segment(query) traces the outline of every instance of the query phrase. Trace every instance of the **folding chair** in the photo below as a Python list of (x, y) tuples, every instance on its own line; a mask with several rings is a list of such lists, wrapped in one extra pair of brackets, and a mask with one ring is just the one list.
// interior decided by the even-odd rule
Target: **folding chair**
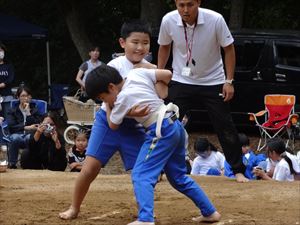
[[(286, 146), (294, 150), (295, 140), (295, 130), (299, 115), (295, 114), (294, 109), (296, 98), (294, 95), (287, 95), (273, 94), (271, 95), (265, 95), (264, 101), (265, 109), (257, 113), (248, 113), (250, 116), (250, 120), (255, 122), (259, 129), (261, 136), (258, 145), (257, 151), (261, 151), (266, 145), (268, 139), (271, 139), (277, 137), (286, 138)], [(264, 116), (264, 121), (260, 124), (258, 118)]]
[[(43, 100), (35, 99), (31, 99), (31, 103), (35, 103), (35, 104), (38, 109), (38, 114), (43, 115), (45, 115), (47, 112), (47, 102)], [(15, 99), (10, 102), (10, 107), (12, 108), (16, 108), (19, 103), (19, 100), (17, 99)]]

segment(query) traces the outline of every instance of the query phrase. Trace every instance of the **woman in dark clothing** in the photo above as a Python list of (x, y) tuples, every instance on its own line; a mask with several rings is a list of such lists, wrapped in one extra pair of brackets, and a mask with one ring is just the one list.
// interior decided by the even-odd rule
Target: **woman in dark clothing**
[(30, 134), (35, 132), (38, 126), (42, 119), (42, 115), (38, 114), (38, 109), (34, 103), (31, 103), (31, 99), (32, 97), (31, 92), (29, 88), (25, 86), (20, 86), (17, 91), (16, 95), (19, 100), (19, 104), (16, 105), (16, 107), (10, 109), (8, 113), (7, 120), (9, 130), (10, 134), (8, 138), (10, 140), (8, 152), (9, 168), (16, 168), (18, 157), (18, 153), (20, 148), (27, 148)]
[(55, 171), (64, 171), (67, 165), (67, 161), (65, 147), (63, 139), (59, 134), (56, 129), (56, 125), (52, 116), (47, 115), (42, 122), (38, 127), (35, 133), (30, 136), (29, 145), (28, 149), (24, 150), (21, 155), (21, 167), (24, 169), (47, 169)]

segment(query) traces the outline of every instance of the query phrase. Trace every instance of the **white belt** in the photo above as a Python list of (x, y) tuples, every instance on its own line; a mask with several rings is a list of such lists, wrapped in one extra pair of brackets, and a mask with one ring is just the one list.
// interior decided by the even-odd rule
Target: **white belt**
[(164, 104), (160, 106), (158, 110), (151, 115), (146, 121), (142, 123), (145, 128), (149, 127), (151, 125), (156, 122), (156, 136), (157, 138), (161, 138), (161, 128), (162, 122), (165, 116), (166, 112), (174, 112), (176, 115), (178, 119), (179, 117), (179, 110), (178, 106), (172, 103), (170, 103), (167, 105)]

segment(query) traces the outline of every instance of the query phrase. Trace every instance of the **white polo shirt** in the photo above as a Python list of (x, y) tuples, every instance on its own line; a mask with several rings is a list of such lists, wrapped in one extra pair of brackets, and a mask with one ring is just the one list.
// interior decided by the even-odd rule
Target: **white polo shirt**
[[(120, 74), (123, 78), (123, 79), (127, 79), (126, 78), (130, 70), (132, 70), (134, 67), (133, 63), (131, 61), (130, 62), (126, 56), (120, 56), (110, 61), (107, 65), (112, 67), (116, 69)], [(106, 107), (105, 104), (102, 104), (101, 107), (102, 110), (106, 111)], [(148, 61), (144, 59), (140, 62), (144, 63), (148, 63)]]
[[(177, 10), (171, 12), (165, 15), (162, 20), (158, 41), (158, 45), (169, 45), (173, 40), (173, 61), (172, 65), (173, 69), (173, 80), (183, 83), (199, 85), (212, 85), (223, 84), (225, 81), (225, 77), (222, 60), (220, 47), (225, 47), (233, 43), (233, 38), (222, 15), (214, 11), (202, 8), (198, 8), (198, 15), (197, 24), (194, 32), (194, 36), (192, 39), (194, 26), (187, 26), (187, 39), (190, 44), (192, 51), (191, 59), (189, 63), (189, 67), (191, 68), (191, 74), (187, 76), (182, 75), (182, 68), (186, 66), (187, 58), (187, 44), (185, 38), (184, 26), (181, 18)], [(194, 65), (191, 61), (194, 58)]]

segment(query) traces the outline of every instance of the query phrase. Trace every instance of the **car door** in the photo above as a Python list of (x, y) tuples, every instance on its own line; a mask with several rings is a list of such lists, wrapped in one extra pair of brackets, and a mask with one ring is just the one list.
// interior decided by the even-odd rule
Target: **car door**
[(269, 73), (268, 69), (267, 69), (270, 62), (267, 59), (269, 55), (268, 50), (267, 40), (263, 38), (259, 37), (250, 36), (248, 37), (236, 37), (235, 40), (236, 59), (235, 80), (234, 86), (235, 88), (235, 94), (234, 98), (231, 103), (231, 110), (234, 114), (247, 114), (247, 112), (254, 112), (262, 109), (263, 105), (263, 98), (265, 91), (264, 77), (268, 77), (269, 76), (265, 73)]
[(273, 42), (274, 54), (274, 63), (275, 61), (274, 71), (275, 87), (279, 93), (288, 94), (292, 94), (296, 96), (296, 111), (300, 113), (300, 40), (276, 40)]

